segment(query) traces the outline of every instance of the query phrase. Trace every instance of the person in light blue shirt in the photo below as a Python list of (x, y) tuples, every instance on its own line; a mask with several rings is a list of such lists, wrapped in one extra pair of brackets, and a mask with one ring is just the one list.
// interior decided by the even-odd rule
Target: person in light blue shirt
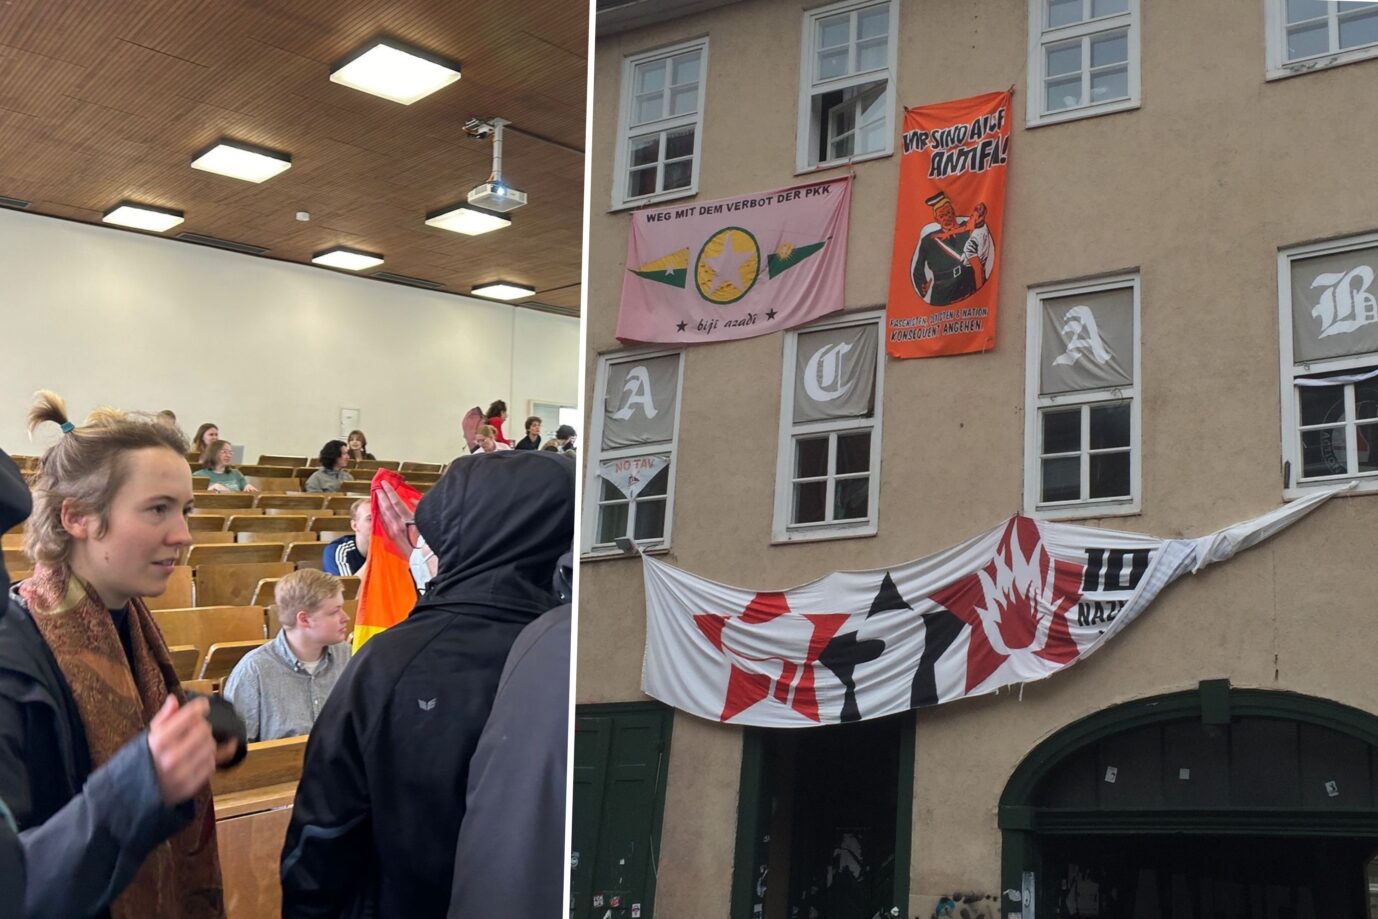
[(249, 742), (307, 735), (350, 658), (350, 618), (344, 607), (342, 587), (338, 578), (314, 569), (302, 569), (280, 579), (275, 590), (276, 611), (283, 628), (274, 639), (250, 652), (233, 669), (222, 692), (244, 721)]

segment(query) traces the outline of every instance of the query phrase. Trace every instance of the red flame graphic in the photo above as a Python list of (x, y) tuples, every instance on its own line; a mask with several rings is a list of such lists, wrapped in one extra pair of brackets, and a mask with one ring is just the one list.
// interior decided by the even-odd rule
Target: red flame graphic
[(1071, 636), (1065, 613), (1079, 601), (1084, 566), (1050, 558), (1042, 544), (1037, 522), (1019, 515), (1008, 523), (992, 560), (976, 572), (933, 594), (930, 599), (946, 608), (971, 626), (968, 650), (966, 693), (980, 685), (1014, 653), (1029, 653), (1048, 661), (1066, 665), (1079, 655), (1079, 649)]

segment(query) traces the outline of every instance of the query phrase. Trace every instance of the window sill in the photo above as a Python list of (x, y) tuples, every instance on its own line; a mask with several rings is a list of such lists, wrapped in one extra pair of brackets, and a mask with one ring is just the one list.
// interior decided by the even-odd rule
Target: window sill
[(686, 189), (681, 189), (670, 192), (665, 192), (625, 202), (616, 202), (605, 212), (611, 214), (634, 210), (670, 201), (679, 200), (697, 195), (698, 191), (696, 185)]
[(834, 169), (845, 168), (860, 163), (887, 158), (894, 155), (893, 147), (890, 149), (843, 160), (833, 161), (805, 167), (797, 167), (794, 173), (795, 177), (811, 175)]
[(1075, 121), (1137, 109), (1141, 107), (1140, 99), (1127, 99), (1114, 102), (1063, 111), (1034, 117), (1027, 121), (1025, 127), (1030, 129)]
[(1024, 514), (1038, 520), (1058, 521), (1077, 520), (1089, 520), (1101, 518), (1138, 516), (1142, 513), (1140, 505), (1137, 501), (1099, 504), (1091, 504), (1087, 503), (1054, 507), (1025, 509)]
[(878, 533), (878, 527), (873, 525), (865, 527), (851, 529), (827, 528), (782, 534), (778, 532), (774, 533), (770, 545), (776, 546), (850, 539), (875, 537)]
[(670, 547), (666, 545), (642, 549), (640, 553), (626, 554), (616, 549), (594, 549), (580, 554), (579, 562), (596, 562), (623, 559), (630, 560), (635, 559), (641, 554), (652, 556), (660, 556), (669, 555)]
[(1349, 64), (1378, 57), (1378, 44), (1352, 49), (1285, 64), (1267, 71), (1265, 75), (1265, 83)]
[(1283, 490), (1283, 499), (1288, 502), (1339, 486), (1352, 485), (1353, 487), (1338, 493), (1334, 497), (1353, 497), (1361, 495), (1378, 494), (1378, 477), (1339, 477), (1332, 479), (1288, 487)]

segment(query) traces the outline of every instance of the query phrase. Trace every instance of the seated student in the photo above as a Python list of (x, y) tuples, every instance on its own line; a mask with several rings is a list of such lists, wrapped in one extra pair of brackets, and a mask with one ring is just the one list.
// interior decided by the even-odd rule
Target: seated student
[(352, 504), (350, 510), (350, 527), (353, 534), (338, 538), (324, 547), (323, 564), (325, 572), (338, 576), (350, 576), (359, 574), (367, 559), (373, 524), (370, 498), (361, 498)]
[(366, 460), (376, 460), (375, 456), (367, 451), (367, 438), (361, 430), (354, 430), (349, 433), (347, 441), (348, 450), (351, 461)]
[(492, 403), (485, 414), (485, 423), (495, 429), (495, 439), (500, 443), (510, 447), (510, 443), (503, 432), (503, 424), (509, 415), (506, 403), (502, 400), (497, 400)]
[(352, 481), (352, 477), (346, 470), (349, 460), (347, 444), (339, 440), (331, 440), (324, 445), (319, 453), (320, 467), (308, 479), (305, 485), (306, 492), (336, 492), (340, 490), (343, 482)]
[(235, 667), (224, 685), (223, 694), (245, 722), (249, 742), (307, 735), (350, 658), (350, 618), (344, 607), (342, 586), (336, 577), (313, 569), (303, 569), (284, 576), (275, 587), (276, 612), (283, 628), (273, 640), (249, 652)]
[(511, 446), (498, 440), (497, 432), (492, 425), (485, 424), (480, 426), (476, 432), (478, 448), (474, 453), (489, 453), (504, 450), (512, 450)]
[(210, 480), (209, 491), (226, 493), (231, 492), (257, 493), (258, 489), (249, 483), (241, 471), (231, 466), (232, 454), (232, 445), (227, 441), (215, 440), (204, 450), (201, 461), (202, 473)]
[(208, 422), (200, 425), (197, 430), (193, 441), (191, 445), (192, 450), (204, 451), (215, 441), (220, 440), (218, 425)]
[(574, 450), (576, 447), (575, 441), (577, 436), (574, 428), (567, 424), (561, 424), (557, 429), (553, 441), (561, 452), (568, 452)]
[(514, 449), (521, 450), (540, 450), (541, 442), (540, 436), (541, 428), (541, 419), (537, 416), (529, 416), (525, 422), (525, 436), (514, 444)]

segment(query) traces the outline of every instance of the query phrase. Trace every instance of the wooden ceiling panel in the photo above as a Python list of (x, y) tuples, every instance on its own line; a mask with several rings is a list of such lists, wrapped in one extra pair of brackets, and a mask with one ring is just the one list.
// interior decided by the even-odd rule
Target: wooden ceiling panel
[(76, 98), (149, 121), (164, 123), (177, 119), (192, 107), (198, 86), (211, 82), (213, 75), (209, 68), (117, 39), (111, 45), (103, 57), (87, 69), (84, 79), (72, 94)]
[[(541, 303), (577, 309), (579, 299), (587, 8), (564, 0), (501, 5), (495, 0), (290, 0), (147, 0), (138, 4), (85, 0), (9, 0), (0, 7), (0, 193), (29, 200), (34, 212), (90, 222), (125, 197), (186, 212), (182, 230), (268, 247), (268, 257), (306, 262), (318, 250), (342, 244), (384, 253), (384, 270), (440, 282), (457, 294), (496, 276), (536, 286)], [(463, 63), (462, 80), (410, 106), (402, 106), (329, 82), (329, 67), (365, 41), (386, 34)], [(504, 142), (504, 179), (531, 196), (508, 229), (472, 239), (424, 226), (425, 213), (458, 202), (491, 172), (491, 143), (466, 136), (464, 122), (496, 116), (512, 121)], [(257, 186), (189, 168), (190, 157), (223, 136), (291, 153), (294, 168)], [(310, 222), (296, 221), (296, 211), (309, 211)]]

